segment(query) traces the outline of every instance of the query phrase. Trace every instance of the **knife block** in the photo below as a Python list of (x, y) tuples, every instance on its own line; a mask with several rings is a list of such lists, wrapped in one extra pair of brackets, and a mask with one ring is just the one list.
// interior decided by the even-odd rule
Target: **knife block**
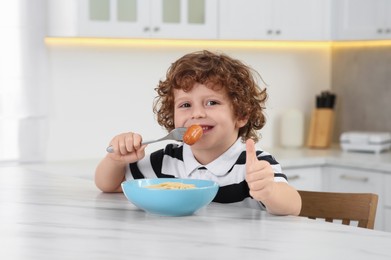
[(310, 123), (309, 136), (308, 134), (307, 146), (311, 148), (328, 148), (331, 144), (333, 131), (334, 117), (334, 110), (329, 108), (319, 108), (314, 110), (313, 110)]

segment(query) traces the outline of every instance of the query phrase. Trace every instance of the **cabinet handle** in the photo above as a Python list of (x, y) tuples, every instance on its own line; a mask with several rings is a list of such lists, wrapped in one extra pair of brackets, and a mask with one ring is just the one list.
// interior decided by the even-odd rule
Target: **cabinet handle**
[(278, 35), (282, 34), (281, 33), (281, 30), (276, 30), (275, 34), (276, 33)]
[(159, 32), (160, 30), (160, 28), (158, 27), (154, 27), (153, 31), (155, 32)]
[(387, 28), (386, 31), (386, 33), (391, 33), (391, 28)]
[(383, 29), (379, 28), (377, 31), (377, 33), (382, 34), (383, 33)]
[(342, 175), (341, 174), (340, 179), (353, 181), (368, 182), (369, 180), (369, 178), (367, 177), (362, 177), (352, 176), (346, 175)]
[(289, 181), (296, 180), (300, 179), (300, 176), (298, 175), (295, 175), (291, 176), (287, 176), (287, 177)]
[(267, 30), (267, 34), (270, 35), (274, 32), (271, 30)]
[(148, 27), (144, 27), (143, 31), (146, 32), (150, 31), (150, 28)]

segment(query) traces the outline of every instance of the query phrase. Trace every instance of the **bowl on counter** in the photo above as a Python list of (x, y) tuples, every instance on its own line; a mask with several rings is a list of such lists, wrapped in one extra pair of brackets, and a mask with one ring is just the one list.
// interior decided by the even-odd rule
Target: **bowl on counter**
[[(185, 216), (194, 214), (198, 210), (212, 202), (217, 193), (219, 187), (216, 182), (208, 180), (185, 179), (163, 178), (159, 178), (155, 179), (141, 179), (125, 181), (121, 184), (124, 193), (126, 197), (132, 204), (145, 211), (152, 214), (164, 216)], [(184, 187), (173, 187), (178, 185)], [(169, 186), (163, 188), (164, 185)], [(172, 185), (172, 189), (166, 189), (171, 187)]]

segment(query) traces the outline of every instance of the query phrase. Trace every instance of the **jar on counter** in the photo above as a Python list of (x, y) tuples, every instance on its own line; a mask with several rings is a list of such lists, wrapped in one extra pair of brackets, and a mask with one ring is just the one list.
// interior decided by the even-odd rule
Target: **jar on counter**
[(297, 109), (289, 109), (283, 113), (281, 118), (280, 141), (281, 146), (286, 147), (290, 147), (295, 148), (302, 147), (304, 143), (304, 113)]

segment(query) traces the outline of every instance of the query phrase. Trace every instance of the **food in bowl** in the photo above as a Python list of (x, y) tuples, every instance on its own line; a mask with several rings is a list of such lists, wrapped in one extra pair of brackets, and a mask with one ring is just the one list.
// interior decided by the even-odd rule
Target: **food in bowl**
[(145, 188), (163, 189), (188, 189), (195, 188), (197, 187), (193, 184), (186, 184), (179, 182), (163, 182), (163, 183), (151, 185), (145, 186)]
[[(124, 193), (127, 199), (133, 204), (139, 208), (151, 214), (163, 216), (185, 216), (194, 214), (198, 210), (212, 202), (217, 193), (219, 187), (216, 182), (208, 180), (182, 179), (163, 178), (156, 179), (141, 179), (125, 181), (121, 184)], [(180, 183), (188, 185), (194, 185), (194, 188), (184, 189), (164, 189), (148, 188), (148, 186), (157, 185), (168, 182)]]

